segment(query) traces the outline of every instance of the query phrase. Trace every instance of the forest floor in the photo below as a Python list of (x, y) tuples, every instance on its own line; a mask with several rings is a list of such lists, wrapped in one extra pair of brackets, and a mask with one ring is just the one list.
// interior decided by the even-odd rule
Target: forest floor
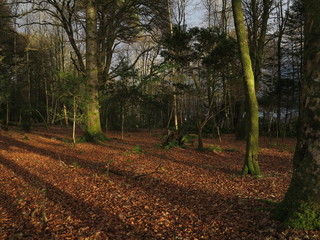
[(167, 151), (157, 146), (161, 141), (161, 131), (144, 131), (127, 134), (122, 141), (119, 133), (113, 131), (107, 134), (111, 140), (104, 145), (85, 143), (78, 143), (75, 148), (71, 142), (71, 129), (52, 127), (48, 130), (38, 127), (30, 133), (22, 133), (14, 130), (0, 132), (0, 239), (166, 239), (320, 239), (320, 234), (316, 231), (298, 231), (281, 229), (279, 222), (270, 219), (270, 213), (265, 209), (269, 205), (260, 199), (279, 202), (283, 197), (290, 181), (294, 144), (294, 139), (276, 139), (260, 137), (260, 165), (264, 175), (260, 179), (238, 175), (244, 158), (245, 142), (235, 140), (234, 135), (223, 135), (221, 143), (218, 139), (205, 139), (205, 145), (218, 150), (198, 152), (195, 146), (190, 145), (186, 148), (173, 148)]

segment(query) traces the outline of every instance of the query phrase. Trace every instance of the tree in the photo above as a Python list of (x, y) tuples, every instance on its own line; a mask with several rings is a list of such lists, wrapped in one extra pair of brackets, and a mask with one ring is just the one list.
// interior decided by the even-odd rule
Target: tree
[[(5, 5), (4, 1), (0, 0), (0, 113), (2, 116), (6, 116), (6, 119), (1, 117), (0, 119), (8, 125), (8, 120), (10, 89), (10, 77), (11, 73), (10, 73), (13, 60), (14, 57), (12, 53), (13, 48), (12, 43), (14, 38), (11, 20), (9, 17), (10, 15), (10, 11), (7, 5)], [(2, 124), (0, 123), (1, 128)]]
[(263, 55), (268, 27), (268, 23), (269, 17), (271, 10), (272, 4), (274, 0), (245, 0), (246, 10), (246, 17), (248, 28), (250, 54), (252, 62), (252, 66), (254, 74), (256, 87), (258, 87), (261, 76), (261, 69), (263, 61)]
[[(225, 126), (230, 127), (229, 123), (232, 107), (232, 101), (230, 96), (231, 82), (231, 77), (234, 84), (236, 81), (236, 77), (232, 76), (233, 69), (230, 67), (231, 63), (236, 66), (237, 61), (232, 57), (236, 55), (236, 51), (237, 47), (232, 44), (236, 41), (231, 37), (227, 36), (223, 29), (216, 27), (204, 29), (193, 28), (189, 30), (193, 35), (192, 47), (193, 51), (191, 58), (197, 74), (193, 79), (196, 95), (196, 106), (198, 133), (198, 149), (202, 149), (202, 132), (206, 125), (211, 120), (214, 130), (220, 138), (220, 127)], [(237, 89), (240, 93), (241, 89)]]
[[(85, 107), (85, 101), (80, 101), (83, 100), (86, 93), (84, 91), (86, 90), (81, 87), (85, 79), (76, 75), (75, 72), (64, 72), (59, 72), (59, 77), (62, 81), (60, 88), (60, 98), (64, 107), (64, 111), (68, 107), (69, 109), (73, 108), (73, 115), (72, 119), (73, 125), (73, 132), (72, 136), (74, 145), (76, 142), (76, 125), (83, 124), (83, 114), (78, 113), (78, 108), (80, 109)], [(65, 116), (66, 126), (68, 122), (69, 118)]]
[(300, 229), (315, 229), (320, 230), (320, 175), (319, 171), (320, 167), (320, 156), (319, 152), (320, 146), (320, 142), (319, 138), (320, 134), (320, 97), (319, 93), (320, 91), (319, 78), (320, 70), (319, 68), (320, 60), (319, 56), (320, 52), (320, 6), (317, 0), (304, 0), (306, 17), (305, 28), (305, 73), (302, 88), (302, 98), (300, 114), (299, 134), (293, 161), (293, 171), (291, 183), (284, 199), (277, 209), (277, 217), (284, 222), (285, 226)]
[(236, 39), (225, 34), (220, 35), (220, 36), (216, 46), (212, 50), (208, 56), (203, 59), (203, 63), (205, 66), (208, 77), (212, 80), (208, 80), (208, 92), (214, 91), (211, 93), (215, 99), (215, 106), (213, 122), (213, 134), (220, 136), (220, 129), (222, 130), (233, 131), (238, 119), (239, 119), (238, 112), (240, 110), (238, 106), (240, 101), (244, 103), (244, 98), (243, 78), (239, 74), (241, 71), (241, 66), (239, 58), (237, 43)]
[[(173, 110), (174, 120), (175, 130), (178, 131), (179, 127), (178, 123), (178, 119), (177, 102), (177, 96), (175, 92), (175, 86), (173, 90), (174, 91), (173, 96)], [(171, 1), (169, 0), (167, 0), (168, 21), (169, 25), (169, 31), (170, 41), (173, 37), (173, 25), (172, 20), (171, 5)], [(178, 20), (178, 26), (179, 30), (181, 26), (180, 24), (185, 21), (183, 21), (184, 17), (183, 16), (181, 21), (181, 18), (182, 17), (179, 17), (180, 20)], [(174, 78), (175, 72), (176, 70), (173, 66), (172, 71), (172, 78)], [(168, 123), (167, 128), (169, 128), (171, 118), (170, 118)], [(182, 16), (181, 15), (181, 11), (178, 11), (178, 16)], [(182, 24), (182, 28), (184, 27)], [(178, 5), (179, 7), (179, 4)]]
[(98, 88), (99, 84), (98, 77), (97, 52), (97, 8), (95, 0), (88, 0), (86, 7), (86, 87), (88, 99), (85, 109), (86, 117), (86, 128), (84, 136), (85, 140), (95, 140), (102, 141), (106, 140), (106, 138), (102, 131), (100, 120), (99, 103), (99, 92)]
[(13, 120), (12, 116), (16, 116), (15, 120), (19, 119), (20, 125), (26, 131), (30, 130), (30, 114), (23, 114), (30, 110), (23, 98), (28, 95), (27, 91), (23, 97), (23, 86), (25, 90), (28, 84), (24, 81), (24, 85), (20, 84), (23, 80), (27, 80), (27, 62), (28, 51), (25, 51), (27, 43), (26, 37), (17, 33), (15, 27), (15, 22), (13, 18), (13, 14), (9, 4), (6, 1), (0, 0), (0, 111), (1, 119), (8, 127), (9, 121)]
[[(262, 75), (261, 71), (264, 66), (264, 50), (266, 43), (267, 34), (268, 26), (268, 21), (272, 6), (273, 0), (243, 0), (244, 6), (245, 19), (247, 27), (250, 54), (254, 76), (256, 92), (259, 90), (260, 82)], [(240, 106), (238, 115), (240, 118), (236, 120), (237, 123), (236, 128), (236, 135), (237, 139), (244, 139), (246, 130), (245, 126), (246, 126), (247, 119), (243, 118), (244, 112), (248, 110), (245, 109), (246, 102), (239, 102)]]
[[(32, 6), (31, 12), (35, 13), (44, 12), (53, 18), (48, 17), (46, 21), (35, 21), (31, 24), (48, 24), (61, 26), (64, 30), (73, 49), (74, 54), (72, 54), (71, 59), (78, 72), (84, 76), (88, 74), (86, 85), (88, 96), (86, 100), (88, 107), (85, 111), (87, 120), (86, 132), (84, 137), (90, 139), (94, 139), (98, 136), (102, 136), (101, 126), (97, 126), (100, 119), (100, 108), (102, 111), (102, 116), (106, 118), (106, 113), (107, 103), (99, 102), (103, 97), (103, 90), (109, 82), (109, 71), (111, 64), (114, 51), (120, 43), (126, 44), (135, 40), (135, 37), (144, 30), (148, 31), (159, 22), (161, 17), (155, 16), (155, 13), (161, 12), (163, 3), (155, 1), (142, 1), (138, 0), (130, 1), (115, 0), (101, 1), (94, 1), (95, 14), (92, 26), (94, 32), (87, 30), (88, 24), (85, 26), (85, 14), (86, 8), (90, 5), (90, 1), (70, 0), (65, 0), (61, 1), (55, 0), (44, 1), (34, 0), (25, 0), (20, 3), (28, 3), (28, 7)], [(90, 49), (88, 50), (85, 58), (83, 52), (83, 36), (85, 36), (87, 45)], [(88, 33), (95, 34), (89, 37)], [(96, 77), (97, 73), (98, 79), (93, 81)]]
[(208, 25), (209, 28), (214, 27), (219, 27), (224, 33), (229, 32), (228, 25), (229, 22), (231, 18), (231, 10), (229, 1), (225, 0), (201, 0), (202, 4), (205, 11), (205, 16), (204, 20)]
[(303, 40), (303, 33), (304, 19), (302, 7), (302, 1), (294, 0), (290, 8), (287, 7), (289, 2), (282, 0), (277, 0), (277, 4), (274, 10), (274, 32), (269, 38), (264, 55), (263, 74), (260, 82), (259, 93), (259, 104), (260, 112), (263, 112), (263, 118), (260, 124), (260, 133), (269, 135), (285, 137), (287, 135), (296, 136), (296, 125), (298, 117), (298, 108), (300, 85), (302, 76)]
[(257, 176), (257, 177), (261, 175), (259, 166), (258, 161), (258, 151), (259, 147), (258, 143), (259, 131), (258, 105), (255, 90), (255, 84), (251, 61), (250, 56), (248, 42), (248, 38), (247, 31), (245, 27), (243, 14), (241, 0), (232, 0), (232, 6), (233, 10), (235, 27), (236, 31), (239, 48), (242, 67), (244, 76), (244, 80), (246, 100), (246, 113), (247, 125), (246, 148), (246, 153), (242, 174), (251, 174)]
[(286, 5), (288, 6), (284, 7), (283, 1), (279, 0), (278, 4), (278, 8), (279, 8), (277, 12), (278, 16), (277, 15), (278, 22), (277, 43), (277, 96), (277, 135), (278, 137), (281, 131), (281, 105), (283, 94), (283, 90), (282, 90), (284, 83), (283, 75), (282, 70), (283, 59), (282, 46), (282, 42), (284, 33), (286, 29), (286, 25), (288, 18), (288, 10), (284, 10), (289, 8), (290, 0), (287, 0)]

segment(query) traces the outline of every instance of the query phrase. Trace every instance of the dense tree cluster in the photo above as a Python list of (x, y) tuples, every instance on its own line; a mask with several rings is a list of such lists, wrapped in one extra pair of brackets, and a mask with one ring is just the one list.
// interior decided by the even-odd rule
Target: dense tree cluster
[[(124, 129), (129, 130), (148, 127), (168, 127), (176, 121), (179, 126), (190, 131), (218, 135), (222, 132), (236, 132), (239, 136), (243, 135), (244, 117), (246, 110), (240, 71), (241, 67), (238, 57), (235, 35), (230, 18), (230, 5), (223, 3), (207, 10), (212, 12), (204, 19), (211, 23), (205, 28), (189, 28), (184, 24), (186, 3), (182, 1), (110, 1), (94, 1), (97, 22), (93, 36), (96, 53), (93, 61), (97, 64), (98, 79), (93, 88), (98, 91), (98, 106), (102, 129)], [(18, 79), (18, 73), (23, 67), (27, 74), (23, 75), (26, 79), (16, 82), (26, 81), (24, 87), (25, 95), (30, 95), (30, 99), (24, 99), (32, 116), (29, 122), (39, 122), (69, 124), (73, 117), (74, 107), (73, 92), (77, 92), (79, 105), (77, 112), (79, 124), (85, 126), (81, 116), (85, 113), (82, 102), (88, 102), (90, 98), (83, 87), (87, 84), (81, 80), (86, 74), (86, 64), (91, 60), (85, 54), (85, 41), (89, 39), (86, 24), (85, 1), (11, 1), (4, 2), (3, 24), (10, 26), (12, 33), (4, 35), (11, 46), (3, 47), (3, 54), (14, 58), (15, 71), (9, 73)], [(278, 73), (275, 69), (277, 54), (272, 44), (276, 42), (277, 26), (267, 27), (269, 16), (276, 16), (275, 7), (285, 3), (268, 1), (248, 1), (244, 4), (246, 21), (248, 25), (249, 43), (260, 106), (260, 129), (263, 134), (291, 135), (295, 133), (294, 124), (297, 118), (298, 92), (301, 79), (301, 41), (299, 34), (300, 25), (294, 22), (300, 8), (295, 2), (286, 14), (288, 19), (281, 44), (281, 49), (294, 45), (281, 59), (281, 80), (275, 81)], [(7, 112), (6, 124), (22, 123), (23, 115), (12, 108), (18, 101), (3, 103), (2, 111)], [(79, 80), (75, 87), (82, 90), (69, 90), (65, 79), (60, 77), (65, 75), (73, 76)], [(26, 59), (20, 63), (18, 59), (12, 57), (13, 52), (20, 53), (20, 58)], [(174, 26), (170, 36), (170, 22), (168, 16), (172, 16)], [(214, 6), (208, 1), (205, 6)], [(168, 96), (177, 96), (175, 101)], [(10, 18), (10, 10), (12, 15), (19, 18)], [(224, 15), (219, 14), (221, 7)], [(118, 104), (121, 97), (123, 103)], [(290, 97), (293, 101), (285, 101)]]

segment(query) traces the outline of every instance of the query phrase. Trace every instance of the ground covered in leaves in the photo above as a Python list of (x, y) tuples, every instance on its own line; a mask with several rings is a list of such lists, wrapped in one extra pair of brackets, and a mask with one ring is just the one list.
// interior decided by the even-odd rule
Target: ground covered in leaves
[(318, 231), (297, 231), (281, 229), (280, 224), (270, 218), (270, 214), (266, 209), (269, 205), (260, 199), (280, 201), (286, 192), (290, 179), (294, 146), (294, 140), (264, 138), (260, 138), (260, 165), (264, 176), (260, 180), (249, 176), (238, 176), (244, 157), (245, 141), (235, 141), (234, 135), (224, 135), (221, 142), (217, 139), (205, 139), (205, 145), (209, 150), (200, 152), (190, 144), (185, 148), (164, 149), (159, 147), (162, 131), (144, 131), (127, 134), (122, 141), (119, 133), (107, 133), (111, 140), (105, 144), (80, 143), (73, 147), (71, 140), (71, 130), (51, 126), (50, 130), (38, 128), (29, 133), (22, 133), (13, 129), (0, 132), (0, 239), (220, 239), (320, 239)]

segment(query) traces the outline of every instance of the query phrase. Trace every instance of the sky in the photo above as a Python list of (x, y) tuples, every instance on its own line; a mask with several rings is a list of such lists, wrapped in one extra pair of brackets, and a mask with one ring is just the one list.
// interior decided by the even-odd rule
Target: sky
[(201, 2), (201, 0), (190, 0), (190, 4), (187, 9), (187, 13), (186, 20), (188, 27), (204, 26), (202, 25), (204, 25), (203, 14), (204, 14), (203, 5)]

